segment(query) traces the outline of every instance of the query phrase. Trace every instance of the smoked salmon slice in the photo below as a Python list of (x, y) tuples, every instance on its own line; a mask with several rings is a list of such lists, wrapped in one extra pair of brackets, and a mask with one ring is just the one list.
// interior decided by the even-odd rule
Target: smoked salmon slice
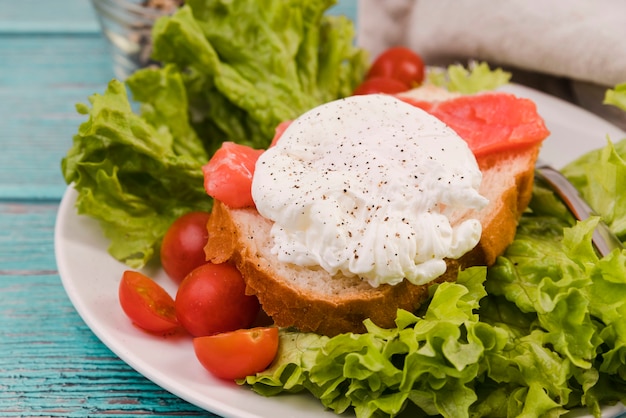
[(406, 97), (398, 97), (402, 100), (421, 108), (439, 119), (451, 128), (462, 138), (467, 142), (474, 155), (478, 158), (494, 153), (538, 144), (550, 134), (542, 117), (538, 114), (535, 103), (531, 100), (506, 93), (498, 93), (494, 92), (463, 96), (457, 98), (434, 102), (416, 101)]
[(207, 164), (202, 167), (204, 178), (204, 185), (208, 195), (223, 202), (232, 208), (253, 207), (254, 203), (251, 194), (251, 186), (256, 162), (264, 150), (258, 150), (248, 146), (225, 141), (221, 147), (217, 150)]
[[(537, 112), (535, 102), (508, 93), (495, 92), (461, 96), (456, 98), (431, 102), (415, 100), (405, 96), (397, 98), (424, 110), (441, 120), (466, 141), (478, 160), (492, 154), (509, 151), (528, 146), (533, 146), (542, 141), (548, 136), (549, 132), (542, 117)], [(251, 194), (251, 187), (256, 161), (264, 151), (231, 142), (225, 142), (204, 167), (205, 188), (208, 194), (232, 208), (255, 207)], [(274, 145), (289, 125), (290, 121), (285, 121), (278, 126), (272, 144)]]

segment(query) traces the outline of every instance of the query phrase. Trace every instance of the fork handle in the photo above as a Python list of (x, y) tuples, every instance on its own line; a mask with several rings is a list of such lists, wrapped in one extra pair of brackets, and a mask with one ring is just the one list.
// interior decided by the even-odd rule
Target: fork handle
[[(572, 184), (561, 172), (549, 166), (542, 165), (536, 167), (535, 175), (545, 181), (563, 201), (578, 220), (584, 220), (592, 216), (598, 216), (596, 212), (591, 208)], [(622, 243), (610, 229), (606, 223), (601, 219), (593, 233), (592, 240), (597, 250), (601, 256), (605, 256), (611, 252), (615, 248), (623, 249), (624, 247)]]

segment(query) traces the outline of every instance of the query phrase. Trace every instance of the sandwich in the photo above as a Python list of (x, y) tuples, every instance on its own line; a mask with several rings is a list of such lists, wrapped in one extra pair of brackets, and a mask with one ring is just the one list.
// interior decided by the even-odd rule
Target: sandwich
[(499, 92), (459, 95), (426, 85), (395, 96), (380, 94), (348, 97), (312, 109), (290, 123), (271, 148), (261, 154), (251, 175), (251, 204), (237, 207), (216, 199), (208, 225), (209, 237), (205, 251), (208, 260), (215, 263), (233, 262), (241, 272), (246, 283), (246, 292), (257, 296), (263, 309), (276, 325), (331, 336), (346, 332), (363, 333), (365, 318), (384, 328), (392, 328), (399, 308), (415, 313), (428, 300), (430, 285), (455, 280), (460, 270), (476, 265), (491, 266), (513, 240), (519, 218), (530, 201), (535, 161), (548, 132), (532, 101)]

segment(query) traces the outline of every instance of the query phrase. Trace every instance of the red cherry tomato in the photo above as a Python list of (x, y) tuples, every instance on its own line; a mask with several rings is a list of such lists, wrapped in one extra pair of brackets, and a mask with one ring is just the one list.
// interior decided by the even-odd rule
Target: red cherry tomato
[(250, 329), (243, 329), (230, 332), (196, 338), (193, 339), (194, 351), (201, 364), (210, 372), (217, 377), (223, 379), (239, 379), (263, 371), (269, 366), (276, 356), (279, 344), (278, 329), (274, 327), (259, 327)]
[(366, 79), (378, 77), (392, 78), (401, 82), (409, 89), (418, 86), (423, 82), (424, 76), (424, 64), (422, 58), (416, 53), (410, 49), (405, 47), (392, 47), (383, 52), (376, 58), (367, 74)]
[(165, 333), (173, 331), (179, 327), (175, 312), (174, 300), (163, 288), (150, 278), (139, 272), (127, 270), (123, 274), (119, 287), (118, 292), (120, 304), (123, 310), (135, 325), (147, 331), (155, 333)]
[(196, 337), (210, 335), (250, 327), (259, 313), (260, 306), (256, 296), (245, 295), (245, 283), (239, 271), (232, 265), (228, 263), (217, 264), (207, 263), (195, 269), (183, 280), (178, 289), (175, 301), (176, 316), (181, 325), (191, 334)]
[(178, 282), (182, 281), (188, 273), (206, 262), (204, 250), (208, 237), (208, 232), (206, 226), (211, 214), (204, 212), (191, 212), (180, 217), (170, 226), (165, 235), (160, 250), (160, 255), (162, 267), (169, 277)]
[(408, 89), (405, 84), (395, 79), (383, 77), (375, 77), (367, 79), (354, 90), (353, 95), (361, 95), (381, 93), (388, 94), (394, 94), (406, 91)]

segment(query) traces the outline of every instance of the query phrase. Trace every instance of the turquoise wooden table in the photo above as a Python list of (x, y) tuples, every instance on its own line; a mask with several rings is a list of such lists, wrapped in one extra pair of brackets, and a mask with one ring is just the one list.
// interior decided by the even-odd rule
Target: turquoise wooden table
[[(83, 117), (76, 112), (74, 106), (96, 92), (102, 92), (113, 75), (109, 53), (88, 0), (0, 0), (0, 317), (0, 416), (59, 416), (63, 417), (152, 415), (161, 416), (217, 416), (200, 409), (167, 392), (140, 375), (118, 358), (102, 344), (79, 317), (63, 289), (55, 261), (53, 239), (56, 213), (65, 187), (60, 170), (60, 161), (71, 144), (71, 139)], [(334, 11), (354, 15), (356, 0), (346, 0)]]
[[(70, 146), (73, 135), (84, 118), (75, 111), (75, 103), (85, 102), (90, 94), (103, 92), (113, 73), (109, 52), (88, 0), (0, 0), (0, 341), (0, 416), (57, 416), (62, 417), (151, 415), (160, 416), (217, 416), (184, 401), (149, 381), (113, 354), (89, 329), (74, 309), (63, 288), (56, 265), (53, 244), (55, 220), (60, 200), (66, 188), (60, 172), (60, 161)], [(356, 17), (356, 0), (342, 0), (334, 11)]]
[(113, 74), (106, 44), (101, 36), (89, 2), (85, 0), (10, 1), (2, 0), (0, 4), (0, 138), (2, 149), (0, 156), (0, 289), (0, 416), (49, 416), (78, 417), (100, 415), (207, 415), (203, 411), (170, 394), (141, 376), (110, 352), (92, 333), (75, 311), (66, 295), (57, 272), (53, 244), (53, 232), (58, 205), (65, 188), (60, 171), (60, 160), (70, 146), (72, 137), (81, 119), (74, 109), (75, 102), (84, 102), (90, 94), (102, 91)]

